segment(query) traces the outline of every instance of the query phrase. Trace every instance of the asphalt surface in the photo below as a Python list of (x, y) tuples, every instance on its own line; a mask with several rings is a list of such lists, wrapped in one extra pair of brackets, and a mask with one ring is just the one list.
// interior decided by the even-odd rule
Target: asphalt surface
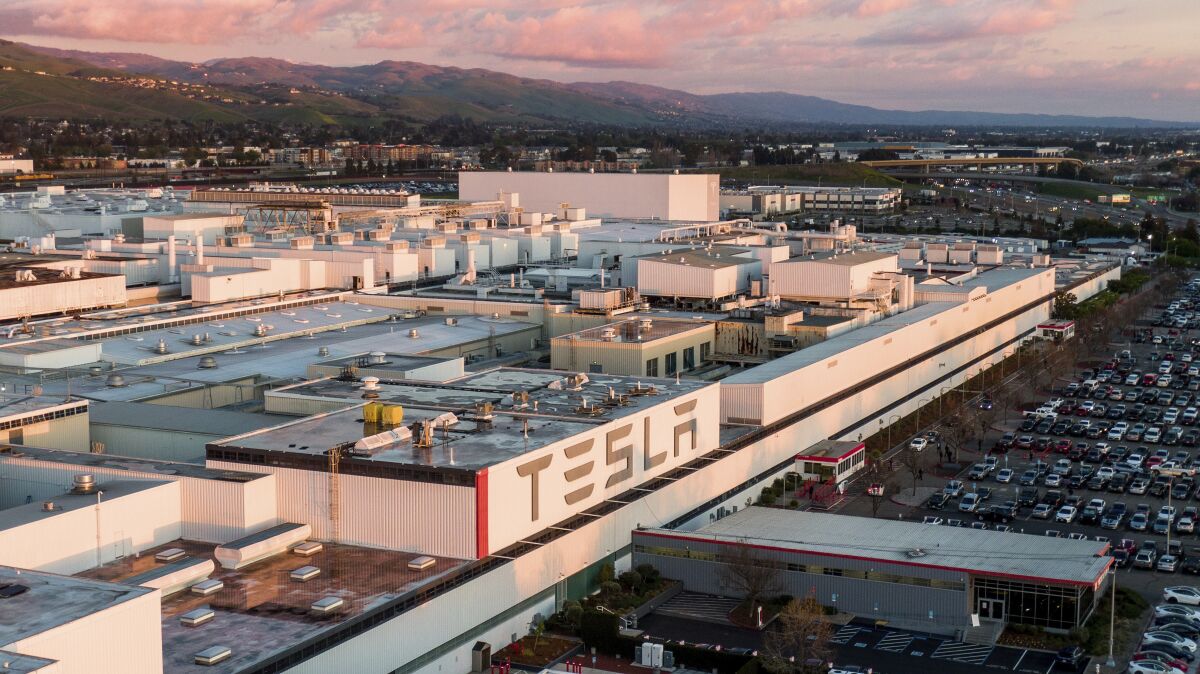
[[(856, 665), (873, 668), (875, 674), (977, 674), (982, 671), (1036, 674), (1084, 672), (1085, 664), (1076, 669), (1055, 668), (1053, 654), (1017, 648), (961, 643), (943, 637), (855, 622), (837, 629), (832, 639), (832, 659), (838, 665)], [(639, 627), (648, 636), (672, 642), (684, 641), (690, 644), (721, 645), (723, 649), (738, 648), (761, 649), (765, 633), (760, 631), (652, 614), (639, 622)]]

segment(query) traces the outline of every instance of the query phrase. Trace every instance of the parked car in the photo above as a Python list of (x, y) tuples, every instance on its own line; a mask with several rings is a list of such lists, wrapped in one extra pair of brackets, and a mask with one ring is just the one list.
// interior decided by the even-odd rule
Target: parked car
[(1178, 603), (1195, 606), (1200, 606), (1200, 590), (1193, 586), (1172, 586), (1164, 588), (1163, 593), (1163, 600), (1169, 603)]

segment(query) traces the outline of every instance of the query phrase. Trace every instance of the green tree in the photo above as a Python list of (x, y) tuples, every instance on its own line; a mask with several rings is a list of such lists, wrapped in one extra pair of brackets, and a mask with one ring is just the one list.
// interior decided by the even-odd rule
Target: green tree
[(1073, 293), (1060, 291), (1055, 295), (1052, 313), (1054, 318), (1063, 319), (1072, 319), (1076, 317), (1078, 313), (1078, 305), (1077, 298)]

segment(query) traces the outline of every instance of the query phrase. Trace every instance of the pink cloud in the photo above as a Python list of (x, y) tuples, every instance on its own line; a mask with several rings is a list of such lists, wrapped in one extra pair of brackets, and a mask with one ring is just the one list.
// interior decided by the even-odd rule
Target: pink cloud
[(576, 66), (646, 68), (661, 65), (666, 61), (666, 41), (648, 31), (639, 11), (631, 7), (617, 7), (602, 11), (587, 6), (562, 8), (541, 16), (528, 16), (513, 18), (502, 12), (489, 12), (474, 23), (473, 28), (484, 51), (508, 58), (539, 61), (550, 61)]
[(914, 5), (915, 0), (862, 0), (854, 11), (855, 16), (866, 18), (869, 17), (877, 17), (901, 11), (908, 9)]

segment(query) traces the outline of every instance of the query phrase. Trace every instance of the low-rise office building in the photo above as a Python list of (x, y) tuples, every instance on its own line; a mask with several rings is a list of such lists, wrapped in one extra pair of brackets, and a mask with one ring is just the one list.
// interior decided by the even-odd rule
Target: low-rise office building
[(777, 570), (785, 593), (798, 597), (814, 596), (822, 605), (859, 615), (942, 633), (966, 632), (977, 622), (1024, 624), (1065, 632), (1086, 622), (1107, 586), (1112, 557), (1107, 555), (1110, 544), (1089, 540), (1072, 540), (1015, 533), (929, 525), (920, 523), (750, 506), (690, 533), (656, 528), (633, 532), (633, 564), (652, 564), (668, 577), (680, 579), (689, 590), (738, 596), (738, 589), (729, 587), (721, 568), (733, 564), (754, 564)]
[(553, 368), (572, 371), (654, 377), (661, 376), (669, 377), (690, 372), (704, 363), (712, 351), (716, 331), (712, 322), (681, 319), (636, 317), (556, 337), (551, 340), (551, 363)]

